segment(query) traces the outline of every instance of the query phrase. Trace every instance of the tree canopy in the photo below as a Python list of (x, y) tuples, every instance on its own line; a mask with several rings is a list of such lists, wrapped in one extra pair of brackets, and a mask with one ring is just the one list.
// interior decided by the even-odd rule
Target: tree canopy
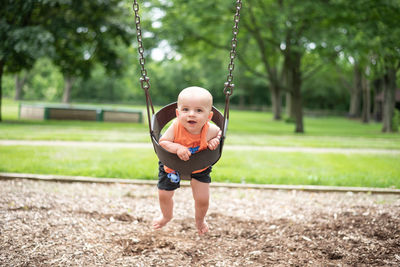
[[(396, 128), (393, 124), (395, 113), (395, 94), (400, 66), (400, 15), (400, 2), (395, 0), (374, 1), (368, 0), (309, 0), (305, 1), (285, 0), (247, 0), (242, 2), (238, 47), (238, 60), (234, 72), (235, 91), (231, 102), (243, 108), (259, 105), (270, 106), (276, 120), (282, 119), (285, 105), (287, 120), (295, 122), (295, 132), (304, 132), (303, 114), (304, 108), (346, 111), (350, 117), (361, 117), (364, 122), (381, 116), (383, 121), (383, 131), (392, 131)], [(64, 79), (64, 101), (69, 101), (71, 97), (82, 100), (89, 99), (100, 101), (137, 101), (143, 95), (140, 89), (133, 13), (130, 1), (112, 0), (82, 2), (76, 0), (7, 1), (0, 20), (0, 35), (4, 41), (0, 47), (0, 65), (6, 73), (16, 73), (24, 69), (31, 69), (38, 58), (47, 57)], [(229, 54), (236, 1), (217, 1), (149, 0), (139, 2), (146, 61), (152, 86), (151, 91), (156, 103), (165, 104), (175, 99), (178, 91), (187, 86), (196, 84), (210, 89), (217, 103), (223, 101), (222, 89), (228, 72)], [(382, 104), (376, 102), (376, 96), (382, 94)], [(27, 87), (33, 88), (28, 78)]]
[[(132, 32), (121, 15), (128, 17), (129, 13), (125, 13), (125, 3), (118, 0), (111, 0), (97, 1), (57, 0), (53, 1), (41, 0), (13, 1), (9, 0), (4, 3), (0, 12), (0, 36), (2, 40), (0, 48), (0, 78), (4, 71), (13, 73), (26, 69), (30, 69), (38, 58), (46, 56), (52, 59), (53, 63), (59, 67), (65, 78), (80, 77), (88, 77), (96, 62), (100, 62), (108, 71), (117, 72), (121, 69), (122, 61), (118, 56), (116, 49), (119, 43), (129, 44)], [(0, 83), (0, 100), (3, 91)]]

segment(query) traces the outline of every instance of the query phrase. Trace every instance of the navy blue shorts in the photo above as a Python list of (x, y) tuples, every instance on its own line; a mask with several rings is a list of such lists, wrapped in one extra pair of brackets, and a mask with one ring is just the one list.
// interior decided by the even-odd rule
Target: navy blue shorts
[[(164, 190), (171, 191), (175, 190), (180, 187), (180, 182), (176, 183), (172, 182), (170, 178), (167, 177), (168, 173), (166, 173), (164, 169), (164, 165), (159, 161), (159, 173), (158, 177), (159, 177), (158, 183), (157, 185), (158, 189)], [(212, 170), (211, 166), (205, 170), (199, 173), (193, 173), (191, 174), (191, 178), (198, 180), (200, 182), (207, 183), (211, 183), (211, 179), (210, 174)]]

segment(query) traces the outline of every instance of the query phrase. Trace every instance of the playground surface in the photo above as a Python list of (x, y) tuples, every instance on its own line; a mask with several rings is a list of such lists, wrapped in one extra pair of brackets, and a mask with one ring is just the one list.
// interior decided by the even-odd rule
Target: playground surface
[(281, 190), (268, 190), (220, 187), (211, 189), (211, 201), (208, 217), (211, 232), (199, 238), (195, 228), (193, 202), (190, 188), (180, 188), (175, 195), (175, 217), (165, 228), (156, 231), (151, 228), (152, 219), (158, 215), (157, 189), (154, 185), (79, 183), (65, 183), (13, 179), (0, 181), (0, 266), (236, 266), (400, 266), (400, 196), (388, 194), (348, 193), (321, 193)]

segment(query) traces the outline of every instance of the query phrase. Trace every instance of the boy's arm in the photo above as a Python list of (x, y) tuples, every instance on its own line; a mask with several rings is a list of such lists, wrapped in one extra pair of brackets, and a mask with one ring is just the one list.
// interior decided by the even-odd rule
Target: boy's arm
[(176, 143), (173, 142), (174, 138), (174, 131), (175, 123), (174, 121), (162, 136), (159, 141), (160, 146), (161, 146), (167, 151), (178, 155), (178, 157), (182, 160), (187, 161), (191, 155), (191, 153), (188, 148), (180, 144)]
[(211, 150), (215, 150), (218, 146), (219, 145), (222, 133), (222, 132), (219, 127), (213, 124), (210, 124), (209, 129), (207, 135), (208, 144), (208, 148)]

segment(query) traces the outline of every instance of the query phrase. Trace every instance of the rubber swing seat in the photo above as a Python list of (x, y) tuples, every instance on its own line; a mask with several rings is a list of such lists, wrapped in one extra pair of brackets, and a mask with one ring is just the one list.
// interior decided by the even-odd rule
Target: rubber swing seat
[(151, 137), (154, 149), (160, 161), (165, 165), (179, 173), (182, 180), (190, 180), (191, 173), (196, 170), (199, 170), (213, 165), (218, 161), (222, 154), (222, 150), (228, 123), (227, 119), (224, 126), (224, 117), (220, 111), (214, 107), (212, 108), (213, 114), (212, 120), (220, 129), (224, 129), (221, 138), (219, 146), (214, 150), (207, 149), (191, 155), (189, 161), (183, 161), (175, 154), (169, 152), (159, 145), (159, 140), (161, 136), (161, 132), (165, 125), (167, 124), (176, 117), (177, 102), (174, 102), (166, 106), (165, 106), (152, 116), (151, 124), (151, 128), (153, 131)]

